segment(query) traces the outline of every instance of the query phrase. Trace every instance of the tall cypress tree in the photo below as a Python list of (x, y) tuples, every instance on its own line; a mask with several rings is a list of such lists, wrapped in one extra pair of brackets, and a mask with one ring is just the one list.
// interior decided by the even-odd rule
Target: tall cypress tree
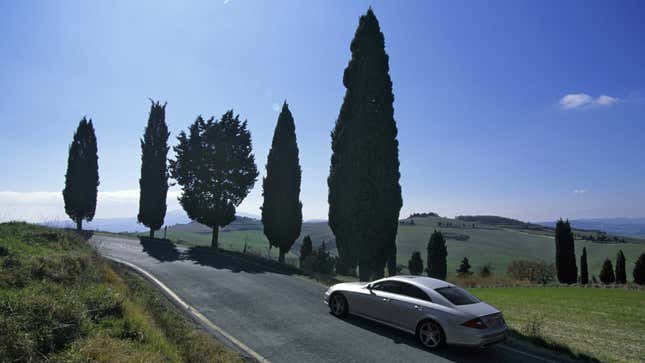
[(627, 282), (626, 271), (626, 264), (625, 257), (622, 250), (620, 250), (617, 254), (615, 273), (615, 277), (616, 283), (624, 284)]
[(308, 235), (303, 238), (302, 244), (300, 250), (299, 263), (301, 269), (303, 269), (305, 260), (312, 254), (313, 250), (313, 246), (312, 241), (309, 235)]
[(77, 230), (82, 230), (82, 220), (92, 221), (95, 213), (97, 198), (97, 189), (99, 184), (98, 165), (97, 142), (93, 125), (91, 119), (87, 120), (84, 116), (78, 126), (69, 149), (67, 169), (65, 177), (65, 187), (62, 192), (64, 201), (66, 214), (76, 223)]
[(254, 184), (258, 175), (252, 151), (251, 136), (247, 128), (247, 121), (239, 121), (239, 116), (234, 116), (232, 110), (225, 113), (220, 120), (216, 121), (212, 118), (205, 121), (200, 115), (190, 127), (188, 135), (182, 131), (178, 137), (179, 144), (174, 147), (176, 159), (170, 161), (170, 174), (182, 188), (182, 194), (179, 198), (180, 203), (191, 219), (213, 228), (211, 243), (212, 248), (218, 248), (219, 228), (227, 225), (235, 219), (235, 209), (245, 198)]
[(575, 254), (574, 238), (569, 221), (563, 221), (561, 218), (556, 224), (555, 234), (556, 254), (556, 267), (558, 279), (561, 283), (571, 284), (577, 282), (577, 270)]
[(300, 234), (302, 223), (302, 204), (299, 199), (301, 183), (301, 170), (299, 162), (298, 148), (296, 138), (294, 120), (285, 100), (276, 125), (266, 167), (266, 176), (263, 180), (263, 194), (264, 200), (262, 208), (262, 220), (265, 234), (271, 246), (279, 247), (279, 261), (283, 264), (285, 254), (289, 251)]
[(615, 276), (612, 264), (610, 260), (606, 259), (603, 264), (602, 269), (599, 275), (600, 280), (605, 284), (610, 284), (615, 282)]
[(440, 231), (435, 230), (431, 236), (427, 245), (427, 273), (429, 277), (445, 280), (447, 276), (447, 264), (446, 260), (447, 254), (447, 248), (445, 239)]
[(580, 283), (584, 285), (588, 284), (589, 280), (588, 272), (587, 257), (586, 248), (583, 247), (582, 253), (580, 261)]
[(346, 91), (341, 109), (332, 134), (332, 152), (330, 174), (328, 179), (329, 225), (335, 235), (340, 261), (338, 265), (340, 273), (359, 265), (359, 277), (361, 281), (382, 277), (386, 261), (393, 255), (400, 209), (402, 205), (398, 153), (397, 129), (394, 117), (392, 83), (389, 74), (389, 58), (385, 51), (385, 42), (377, 19), (371, 8), (359, 20), (359, 24), (351, 44), (351, 59), (344, 72), (343, 81)]
[(634, 265), (633, 272), (632, 271), (634, 282), (637, 284), (641, 285), (645, 285), (645, 253), (642, 253), (637, 260)]
[(141, 144), (142, 153), (141, 176), (139, 181), (140, 191), (138, 221), (150, 228), (149, 237), (154, 238), (154, 231), (159, 229), (163, 225), (167, 208), (166, 201), (168, 186), (167, 154), (169, 149), (167, 141), (170, 134), (165, 121), (165, 110), (166, 104), (162, 105), (158, 102), (151, 101), (151, 106), (148, 121)]

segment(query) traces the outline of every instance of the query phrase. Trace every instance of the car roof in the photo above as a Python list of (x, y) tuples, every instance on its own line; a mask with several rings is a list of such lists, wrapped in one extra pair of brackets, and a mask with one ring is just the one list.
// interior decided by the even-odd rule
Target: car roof
[(450, 287), (454, 285), (445, 281), (433, 278), (421, 276), (411, 275), (399, 275), (390, 277), (383, 280), (394, 280), (411, 283), (415, 285), (419, 285), (423, 287), (435, 290), (435, 289), (445, 287)]

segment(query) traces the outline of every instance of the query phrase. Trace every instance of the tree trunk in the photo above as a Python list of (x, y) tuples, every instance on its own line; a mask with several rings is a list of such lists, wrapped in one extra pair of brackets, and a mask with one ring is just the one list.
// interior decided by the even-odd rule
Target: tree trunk
[(360, 263), (359, 261), (359, 280), (363, 282), (369, 282), (372, 276), (372, 271), (370, 267), (367, 263)]
[(76, 230), (78, 231), (82, 231), (82, 220), (80, 217), (76, 222)]
[(149, 233), (149, 238), (154, 239), (154, 232), (155, 232), (151, 227)]
[(279, 263), (284, 264), (285, 260), (285, 252), (282, 251), (282, 249), (280, 249), (279, 254)]
[(214, 226), (213, 229), (212, 236), (211, 247), (215, 249), (218, 249), (218, 240), (219, 226)]

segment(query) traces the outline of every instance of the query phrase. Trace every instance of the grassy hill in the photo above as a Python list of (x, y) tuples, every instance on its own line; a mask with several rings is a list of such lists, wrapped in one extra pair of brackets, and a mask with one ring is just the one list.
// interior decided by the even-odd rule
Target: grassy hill
[(148, 282), (129, 270), (96, 256), (84, 237), (73, 232), (20, 223), (0, 223), (0, 362), (212, 362), (243, 362), (240, 357), (199, 328)]
[[(499, 217), (485, 216), (469, 216), (453, 219), (430, 215), (411, 218), (400, 221), (397, 243), (398, 252), (397, 263), (406, 266), (413, 251), (420, 251), (425, 261), (426, 245), (430, 235), (436, 229), (442, 231), (447, 238), (448, 252), (448, 273), (454, 272), (463, 257), (468, 257), (474, 269), (488, 262), (492, 263), (498, 274), (504, 274), (510, 261), (520, 259), (541, 259), (552, 262), (555, 255), (555, 248), (552, 229), (546, 227)], [(622, 248), (627, 260), (627, 268), (630, 273), (634, 262), (640, 253), (645, 253), (645, 241), (634, 238), (626, 238), (627, 243), (594, 242), (586, 240), (576, 240), (576, 252), (579, 257), (583, 247), (587, 248), (590, 275), (598, 275), (605, 257), (614, 260), (618, 250)], [(227, 228), (220, 235), (222, 247), (233, 250), (242, 250), (246, 241), (247, 250), (264, 255), (268, 255), (268, 243), (262, 231), (261, 221), (251, 220), (255, 222), (245, 221), (244, 225), (251, 228)], [(189, 224), (173, 226), (168, 229), (168, 237), (175, 240), (181, 240), (189, 244), (206, 245), (210, 243), (210, 230), (202, 226)], [(335, 251), (335, 239), (326, 222), (303, 223), (302, 233), (288, 257), (294, 259), (297, 255), (302, 237), (310, 234), (316, 246), (322, 241), (326, 241), (331, 250)], [(575, 235), (586, 235), (601, 234), (596, 231), (574, 230)], [(277, 256), (277, 251), (273, 248), (272, 257)]]

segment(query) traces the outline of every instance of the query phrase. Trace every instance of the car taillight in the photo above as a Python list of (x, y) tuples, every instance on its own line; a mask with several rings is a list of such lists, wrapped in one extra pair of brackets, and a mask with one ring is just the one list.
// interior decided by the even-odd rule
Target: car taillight
[(464, 326), (476, 329), (486, 329), (487, 327), (486, 325), (481, 318), (476, 318), (471, 320), (470, 320), (462, 324)]

